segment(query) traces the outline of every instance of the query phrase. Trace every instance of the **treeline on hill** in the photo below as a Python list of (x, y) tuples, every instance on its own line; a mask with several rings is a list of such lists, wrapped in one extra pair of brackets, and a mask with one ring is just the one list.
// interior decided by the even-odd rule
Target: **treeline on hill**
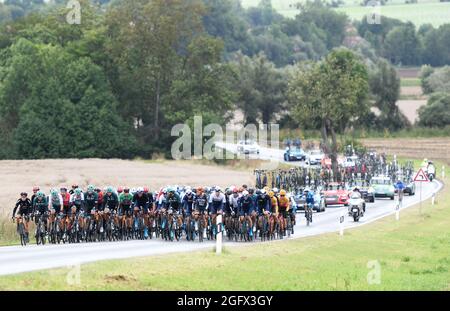
[[(284, 18), (273, 9), (269, 0), (262, 0), (258, 7), (244, 10), (238, 0), (160, 0), (96, 1), (82, 1), (82, 18), (80, 26), (66, 23), (67, 9), (55, 5), (43, 10), (42, 0), (19, 1), (7, 0), (0, 7), (0, 16), (13, 5), (28, 3), (20, 15), (7, 18), (0, 28), (0, 158), (89, 157), (147, 157), (156, 152), (169, 152), (173, 139), (171, 129), (177, 123), (192, 123), (194, 115), (202, 115), (204, 124), (213, 122), (223, 125), (231, 119), (236, 108), (243, 110), (246, 123), (278, 121), (283, 126), (320, 130), (331, 137), (350, 128), (386, 129), (395, 130), (410, 126), (395, 104), (399, 96), (400, 82), (392, 63), (424, 62), (425, 55), (434, 56), (424, 43), (429, 42), (444, 55), (449, 56), (450, 38), (449, 24), (439, 28), (421, 27), (418, 32), (410, 24), (388, 19), (380, 25), (350, 24), (346, 16), (331, 9), (319, 1), (304, 4), (299, 14), (293, 19)], [(404, 55), (390, 54), (383, 43), (394, 39), (404, 43)], [(327, 108), (333, 115), (320, 113), (324, 100), (333, 102), (334, 108)], [(428, 63), (434, 66), (450, 63), (450, 59), (444, 57)], [(434, 81), (443, 76), (431, 71), (426, 78)], [(411, 42), (418, 45), (419, 54), (408, 56), (413, 46)], [(443, 102), (438, 91), (434, 101)], [(314, 93), (309, 93), (310, 83), (314, 83)], [(377, 107), (378, 113), (374, 113), (370, 107)], [(426, 127), (435, 125), (425, 122)]]

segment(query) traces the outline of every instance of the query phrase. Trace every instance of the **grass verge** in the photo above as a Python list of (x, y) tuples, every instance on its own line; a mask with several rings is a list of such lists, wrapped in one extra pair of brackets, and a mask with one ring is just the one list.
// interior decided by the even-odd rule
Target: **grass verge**
[[(402, 211), (399, 222), (392, 216), (362, 227), (346, 231), (344, 237), (332, 233), (308, 238), (272, 243), (261, 243), (238, 247), (228, 247), (220, 257), (210, 251), (206, 251), (160, 256), (98, 262), (80, 266), (80, 284), (67, 283), (68, 274), (73, 276), (73, 270), (63, 268), (3, 277), (0, 280), (0, 290), (16, 290), (20, 289), (33, 290), (448, 290), (450, 286), (450, 250), (448, 246), (450, 242), (450, 193), (447, 187), (437, 195), (437, 204), (432, 206), (430, 202), (423, 203), (420, 214), (418, 206)], [(375, 276), (379, 270), (379, 279)], [(450, 174), (448, 167), (446, 177)]]

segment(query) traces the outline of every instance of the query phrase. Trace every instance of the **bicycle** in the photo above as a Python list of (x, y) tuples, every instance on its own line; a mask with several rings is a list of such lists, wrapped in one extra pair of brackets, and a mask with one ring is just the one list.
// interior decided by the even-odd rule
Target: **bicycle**
[(29, 241), (28, 233), (26, 230), (24, 222), (24, 218), (25, 218), (25, 222), (28, 222), (29, 221), (29, 217), (28, 215), (22, 216), (19, 215), (14, 218), (13, 219), (13, 223), (16, 219), (17, 227), (17, 231), (20, 237), (21, 244), (22, 246), (26, 246)]
[(310, 202), (309, 204), (305, 204), (305, 215), (307, 226), (311, 226), (310, 225), (312, 222), (312, 215), (313, 213), (312, 208)]
[(36, 229), (36, 235), (35, 233), (36, 240), (36, 244), (39, 245), (41, 244), (45, 246), (47, 233), (45, 219), (47, 217), (47, 213), (42, 214), (38, 212), (36, 212), (35, 217), (35, 221), (37, 217), (37, 219), (36, 224), (37, 222)]

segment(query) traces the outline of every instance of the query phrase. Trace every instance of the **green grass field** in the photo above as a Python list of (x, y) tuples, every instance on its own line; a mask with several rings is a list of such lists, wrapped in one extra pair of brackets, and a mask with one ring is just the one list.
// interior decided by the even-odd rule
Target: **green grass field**
[[(430, 23), (436, 27), (450, 22), (450, 3), (442, 3), (437, 0), (418, 0), (418, 4), (405, 4), (405, 1), (399, 0), (389, 0), (385, 6), (381, 6), (380, 10), (380, 14), (390, 17), (399, 19), (403, 21), (411, 21), (417, 26), (427, 23)], [(367, 14), (372, 11), (371, 9), (360, 5), (362, 1), (354, 0), (344, 0), (344, 6), (335, 9), (338, 11), (346, 13), (350, 18), (360, 20)], [(288, 17), (293, 17), (298, 14), (298, 10), (292, 5), (299, 2), (304, 2), (304, 0), (272, 0), (272, 4), (275, 9), (282, 14)], [(243, 7), (247, 8), (253, 6), (257, 6), (260, 0), (242, 0)]]
[[(67, 283), (68, 275), (73, 277), (73, 271), (65, 268), (8, 276), (0, 278), (0, 290), (204, 290), (450, 290), (450, 250), (448, 246), (450, 242), (450, 193), (447, 188), (437, 195), (437, 205), (432, 206), (429, 202), (424, 203), (420, 214), (418, 206), (402, 211), (399, 222), (393, 216), (359, 228), (345, 231), (344, 238), (335, 233), (313, 237), (287, 241), (226, 248), (222, 256), (217, 256), (213, 250), (133, 259), (98, 262), (81, 266), (79, 284)], [(378, 270), (379, 282), (369, 284), (368, 279), (373, 280)], [(450, 173), (447, 168), (447, 177)]]
[(408, 87), (417, 86), (421, 86), (421, 83), (419, 78), (403, 78), (400, 80), (401, 86), (402, 87)]

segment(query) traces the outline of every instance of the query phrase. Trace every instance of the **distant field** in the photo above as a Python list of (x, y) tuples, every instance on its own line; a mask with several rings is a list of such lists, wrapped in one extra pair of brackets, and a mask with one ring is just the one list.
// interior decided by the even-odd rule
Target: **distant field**
[[(450, 3), (441, 3), (437, 0), (419, 0), (417, 4), (406, 4), (401, 0), (389, 0), (386, 5), (380, 7), (380, 13), (386, 16), (399, 19), (403, 21), (411, 21), (417, 26), (427, 23), (430, 23), (436, 27), (450, 22)], [(344, 6), (336, 9), (337, 11), (344, 12), (352, 19), (360, 20), (367, 14), (373, 11), (370, 8), (359, 5), (363, 1), (353, 0), (344, 0)], [(294, 17), (298, 12), (294, 4), (299, 2), (303, 2), (306, 0), (272, 0), (273, 7), (282, 14), (288, 17)], [(246, 8), (253, 6), (257, 6), (260, 0), (241, 0), (243, 6)]]

